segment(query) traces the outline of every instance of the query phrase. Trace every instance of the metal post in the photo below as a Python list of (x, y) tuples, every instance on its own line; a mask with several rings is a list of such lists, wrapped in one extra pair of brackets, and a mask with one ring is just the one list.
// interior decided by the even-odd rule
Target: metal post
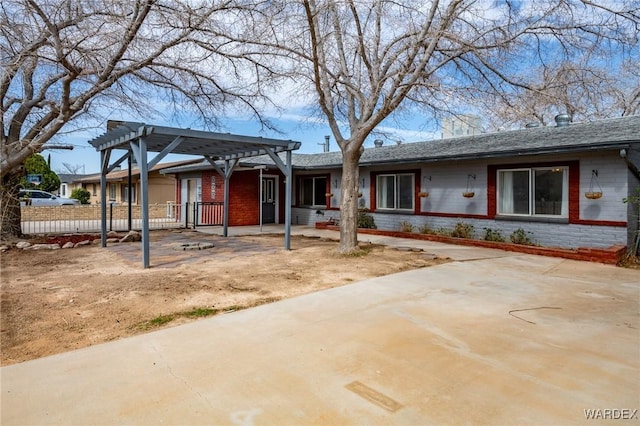
[(143, 266), (143, 268), (149, 268), (150, 264), (150, 256), (149, 252), (150, 248), (149, 239), (149, 217), (148, 194), (148, 178), (147, 155), (147, 146), (145, 138), (139, 138), (139, 148), (138, 163), (140, 170), (140, 182), (141, 192), (140, 196), (142, 229)]
[(104, 247), (107, 245), (106, 238), (107, 231), (106, 230), (107, 225), (106, 220), (106, 203), (107, 195), (106, 193), (107, 189), (106, 174), (108, 169), (107, 164), (109, 156), (108, 153), (103, 150), (100, 151), (101, 163), (101, 175), (100, 179), (101, 191), (101, 203), (100, 207), (101, 213), (101, 246)]
[(262, 234), (263, 228), (263, 168), (260, 168), (259, 173), (259, 207), (260, 223), (260, 231)]
[(260, 232), (264, 231), (263, 230), (263, 201), (264, 203), (263, 196), (263, 170), (268, 167), (264, 165), (254, 166), (254, 169), (259, 169), (259, 193), (258, 197), (259, 205), (259, 213), (260, 217), (259, 220), (260, 228)]
[(285, 249), (290, 250), (291, 219), (292, 189), (292, 154), (289, 149), (286, 153), (286, 165), (285, 188), (286, 197), (285, 198)]
[(197, 201), (195, 202), (194, 203), (194, 222), (193, 229), (195, 230), (197, 226), (199, 210), (199, 206)]
[(224, 195), (223, 218), (223, 237), (227, 237), (228, 235), (229, 208), (229, 197), (230, 175), (231, 175), (230, 170), (230, 161), (225, 159), (225, 168), (224, 173), (225, 171), (224, 184)]
[(132, 231), (132, 154), (130, 151), (128, 159), (128, 231)]
[[(111, 201), (109, 204), (109, 230), (112, 231), (113, 229), (113, 204)], [(131, 230), (130, 228), (129, 230)]]

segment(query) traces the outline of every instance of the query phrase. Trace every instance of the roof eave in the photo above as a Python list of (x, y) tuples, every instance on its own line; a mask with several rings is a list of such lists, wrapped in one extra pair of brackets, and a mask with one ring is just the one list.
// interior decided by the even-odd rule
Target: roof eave
[[(608, 150), (627, 148), (632, 144), (640, 142), (636, 140), (629, 140), (627, 141), (619, 141), (589, 145), (555, 147), (551, 148), (545, 147), (533, 149), (478, 153), (462, 154), (454, 156), (445, 156), (417, 157), (393, 160), (375, 161), (377, 160), (359, 162), (359, 167), (365, 167), (387, 165), (407, 164), (419, 162), (422, 163), (430, 163), (448, 161), (468, 160), (468, 161), (492, 158), (519, 157), (530, 155), (546, 155), (563, 153), (584, 152), (594, 151), (603, 149)], [(307, 166), (298, 167), (294, 165), (293, 168), (299, 170), (309, 170), (332, 169), (342, 168), (342, 164), (331, 164), (327, 165)]]

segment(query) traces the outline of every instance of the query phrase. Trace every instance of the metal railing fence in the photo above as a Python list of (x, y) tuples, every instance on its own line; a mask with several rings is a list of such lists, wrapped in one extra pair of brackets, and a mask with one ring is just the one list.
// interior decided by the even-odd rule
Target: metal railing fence
[[(49, 234), (95, 232), (101, 232), (101, 210), (100, 205), (81, 205), (79, 206), (21, 206), (21, 225), (23, 234)], [(194, 228), (198, 226), (217, 225), (223, 225), (223, 203), (206, 203), (202, 202), (177, 204), (172, 202), (164, 204), (155, 204), (149, 205), (149, 229), (155, 229)], [(142, 225), (141, 214), (141, 206), (131, 206), (131, 215), (129, 215), (129, 205), (110, 204), (107, 208), (107, 231), (127, 231), (131, 229), (141, 229)]]

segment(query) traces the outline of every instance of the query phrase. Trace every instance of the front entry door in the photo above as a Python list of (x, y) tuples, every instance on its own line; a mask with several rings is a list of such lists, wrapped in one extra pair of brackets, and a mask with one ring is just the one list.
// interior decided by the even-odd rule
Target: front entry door
[(262, 223), (275, 223), (276, 192), (275, 189), (275, 178), (271, 177), (264, 177), (262, 181)]
[(201, 201), (201, 183), (200, 179), (182, 179), (181, 194), (182, 201), (181, 210), (182, 220), (187, 228), (195, 225), (194, 209), (195, 203)]

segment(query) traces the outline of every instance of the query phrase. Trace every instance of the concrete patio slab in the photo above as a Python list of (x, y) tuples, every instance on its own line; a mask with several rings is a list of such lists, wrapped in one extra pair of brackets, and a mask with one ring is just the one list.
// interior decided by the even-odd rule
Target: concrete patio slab
[(240, 424), (592, 424), (584, 410), (630, 410), (615, 412), (631, 417), (640, 406), (640, 272), (602, 265), (525, 255), (455, 262), (373, 279), (139, 336), (1, 368), (2, 424)]

